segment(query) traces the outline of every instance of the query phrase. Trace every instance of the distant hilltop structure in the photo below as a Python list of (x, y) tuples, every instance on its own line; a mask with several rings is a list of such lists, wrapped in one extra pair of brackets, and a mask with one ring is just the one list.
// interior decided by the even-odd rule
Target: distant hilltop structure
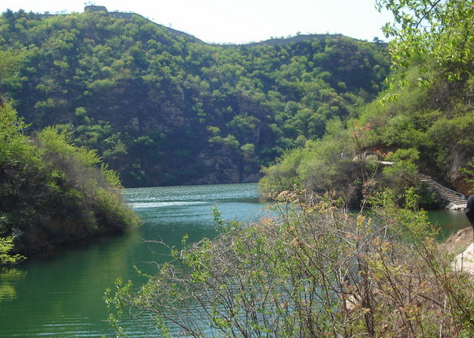
[[(105, 6), (89, 5), (84, 7), (84, 13), (103, 13), (109, 16), (117, 18), (128, 19), (132, 19), (132, 16), (137, 14), (132, 13), (116, 12), (109, 12)], [(141, 15), (137, 15), (139, 16), (141, 16)]]
[[(96, 13), (110, 17), (121, 19), (130, 20), (135, 16), (137, 16), (148, 21), (153, 24), (158, 26), (163, 27), (163, 26), (154, 22), (149, 19), (142, 16), (142, 15), (131, 12), (126, 13), (124, 12), (109, 12), (105, 6), (92, 5), (88, 5), (84, 7), (84, 13)], [(167, 27), (166, 29), (176, 35), (184, 37), (191, 40), (195, 42), (203, 43), (202, 41), (191, 35), (186, 33), (181, 32), (171, 28), (172, 27)]]
[(103, 12), (108, 13), (108, 11), (106, 7), (104, 6), (89, 5), (84, 7), (84, 12)]

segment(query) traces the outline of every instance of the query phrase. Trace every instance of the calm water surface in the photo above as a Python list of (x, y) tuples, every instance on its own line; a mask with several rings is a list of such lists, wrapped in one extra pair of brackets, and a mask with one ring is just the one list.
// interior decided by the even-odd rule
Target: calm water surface
[[(86, 337), (115, 336), (108, 324), (103, 321), (108, 317), (103, 297), (106, 287), (113, 287), (115, 279), (120, 276), (125, 280), (136, 279), (134, 264), (140, 269), (149, 272), (153, 272), (153, 266), (147, 262), (168, 259), (163, 256), (167, 251), (161, 246), (144, 243), (144, 239), (151, 240), (161, 239), (170, 245), (179, 246), (184, 235), (188, 234), (191, 241), (197, 240), (205, 236), (211, 237), (216, 235), (211, 213), (212, 206), (217, 205), (224, 219), (248, 221), (257, 217), (261, 212), (263, 205), (259, 203), (256, 184), (243, 184), (239, 185), (221, 185), (128, 189), (125, 194), (132, 206), (143, 219), (144, 225), (137, 231), (124, 235), (101, 238), (92, 242), (78, 244), (64, 248), (58, 253), (33, 257), (18, 266), (15, 272), (0, 273), (0, 337)], [(150, 337), (148, 326), (137, 323), (128, 328), (132, 337)]]
[[(113, 337), (114, 333), (106, 322), (107, 312), (103, 298), (104, 290), (108, 287), (113, 287), (115, 279), (119, 276), (126, 280), (137, 279), (134, 266), (147, 272), (153, 272), (153, 266), (148, 262), (166, 260), (167, 251), (161, 246), (150, 243), (144, 243), (144, 239), (151, 240), (162, 240), (172, 246), (180, 246), (182, 236), (188, 234), (191, 241), (198, 240), (203, 237), (212, 237), (216, 234), (211, 214), (212, 206), (217, 205), (224, 219), (250, 221), (263, 213), (263, 205), (259, 203), (256, 184), (242, 184), (238, 185), (219, 185), (128, 189), (125, 194), (132, 206), (145, 222), (139, 230), (124, 235), (100, 238), (91, 242), (72, 245), (62, 249), (53, 255), (34, 256), (8, 273), (0, 273), (0, 337)], [(430, 219), (443, 228), (443, 234), (451, 233), (469, 225), (462, 212), (437, 211), (430, 213)], [(134, 322), (125, 328), (131, 337), (152, 337), (154, 332), (148, 323)]]

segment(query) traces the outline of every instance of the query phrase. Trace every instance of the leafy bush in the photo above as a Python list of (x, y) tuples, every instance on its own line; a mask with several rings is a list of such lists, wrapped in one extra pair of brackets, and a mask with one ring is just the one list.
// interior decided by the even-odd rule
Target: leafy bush
[(0, 238), (0, 266), (4, 266), (3, 265), (16, 263), (24, 258), (24, 257), (19, 254), (15, 254), (13, 255), (10, 253), (14, 247), (14, 238), (13, 236), (9, 236), (4, 238)]
[[(361, 198), (363, 183), (379, 171), (375, 159), (363, 152), (357, 151), (357, 146), (360, 142), (356, 142), (352, 132), (344, 128), (339, 120), (328, 123), (327, 134), (319, 141), (307, 141), (304, 148), (296, 148), (286, 152), (274, 165), (263, 170), (264, 176), (259, 183), (259, 191), (264, 197), (287, 190), (292, 190), (296, 187), (320, 194), (328, 193), (337, 195), (348, 205), (357, 205)], [(362, 135), (357, 135), (359, 141)]]
[(57, 244), (78, 240), (113, 231), (122, 231), (138, 224), (138, 218), (124, 203), (121, 193), (120, 182), (116, 173), (107, 169), (94, 151), (76, 147), (70, 144), (70, 135), (52, 127), (45, 128), (35, 139), (28, 138), (23, 132), (27, 128), (8, 103), (0, 108), (0, 265), (14, 261), (20, 256), (9, 256), (10, 253), (20, 252), (24, 253), (50, 248)]
[(418, 177), (419, 173), (417, 163), (420, 155), (417, 149), (399, 149), (387, 157), (388, 162), (392, 160), (393, 164), (382, 169), (386, 180), (386, 184), (395, 190), (397, 196), (402, 196), (405, 190), (419, 185), (419, 181)]

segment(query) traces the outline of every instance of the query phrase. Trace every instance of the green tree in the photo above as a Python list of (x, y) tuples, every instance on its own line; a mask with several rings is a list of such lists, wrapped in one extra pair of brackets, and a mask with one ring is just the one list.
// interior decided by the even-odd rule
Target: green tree
[(387, 24), (384, 28), (385, 36), (393, 38), (391, 43), (392, 66), (396, 69), (405, 69), (418, 58), (427, 58), (434, 61), (426, 64), (425, 78), (420, 78), (421, 82), (432, 81), (429, 71), (433, 70), (435, 75), (438, 71), (449, 80), (460, 80), (472, 75), (474, 56), (474, 33), (473, 29), (474, 7), (471, 1), (465, 0), (450, 0), (444, 1), (422, 0), (376, 0), (379, 9), (386, 9), (392, 12), (395, 22)]
[(120, 191), (121, 187), (118, 175), (102, 163), (95, 151), (76, 147), (71, 144), (71, 134), (52, 127), (46, 128), (34, 138), (28, 138), (23, 132), (26, 126), (17, 116), (14, 109), (7, 103), (0, 106), (0, 265), (15, 262), (22, 257), (16, 253), (27, 253), (51, 247), (58, 244), (87, 238), (101, 234), (126, 230), (139, 224), (137, 216), (125, 205)]
[(393, 164), (384, 168), (383, 172), (385, 176), (389, 181), (388, 185), (393, 188), (397, 197), (402, 196), (408, 188), (416, 187), (419, 183), (418, 177), (419, 173), (417, 163), (418, 162), (420, 155), (417, 149), (399, 149), (395, 152), (386, 158), (389, 161), (393, 161)]

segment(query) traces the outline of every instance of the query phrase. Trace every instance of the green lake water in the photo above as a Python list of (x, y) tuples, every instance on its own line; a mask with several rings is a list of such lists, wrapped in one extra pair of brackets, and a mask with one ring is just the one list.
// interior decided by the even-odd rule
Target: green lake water
[[(211, 213), (212, 207), (217, 205), (224, 219), (229, 220), (251, 221), (265, 213), (264, 205), (259, 202), (256, 184), (237, 184), (231, 185), (189, 186), (128, 189), (125, 194), (129, 202), (145, 222), (140, 229), (127, 234), (101, 238), (85, 243), (79, 243), (62, 248), (51, 254), (44, 254), (32, 257), (8, 273), (0, 273), (0, 337), (113, 337), (114, 333), (106, 321), (107, 312), (103, 297), (105, 289), (113, 286), (116, 278), (121, 277), (125, 280), (137, 278), (134, 266), (145, 272), (153, 273), (154, 269), (152, 262), (168, 260), (166, 248), (157, 244), (144, 242), (147, 240), (162, 240), (172, 246), (180, 246), (182, 237), (187, 234), (191, 242), (204, 237), (213, 237), (216, 233)], [(446, 211), (429, 212), (430, 220), (442, 227), (443, 236), (470, 225), (462, 212)], [(127, 324), (125, 328), (131, 337), (156, 337), (150, 323), (135, 321)]]

